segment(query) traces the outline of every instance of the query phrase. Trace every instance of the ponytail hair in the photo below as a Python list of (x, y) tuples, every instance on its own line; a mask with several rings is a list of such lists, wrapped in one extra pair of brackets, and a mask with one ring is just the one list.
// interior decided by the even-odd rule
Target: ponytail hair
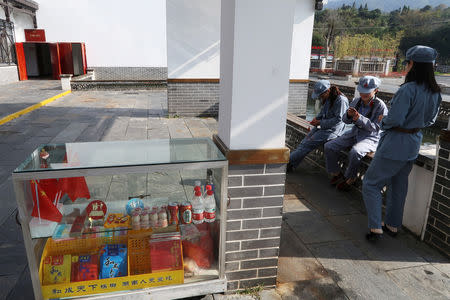
[(328, 98), (330, 101), (330, 108), (332, 107), (334, 103), (338, 96), (342, 95), (342, 93), (337, 86), (332, 85), (330, 88), (330, 94)]

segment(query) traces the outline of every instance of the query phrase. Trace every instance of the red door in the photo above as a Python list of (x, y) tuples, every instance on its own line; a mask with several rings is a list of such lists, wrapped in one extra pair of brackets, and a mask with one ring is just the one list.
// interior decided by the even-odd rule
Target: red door
[(23, 46), (23, 43), (16, 43), (16, 51), (17, 63), (19, 75), (19, 79), (22, 80), (26, 80), (28, 79), (26, 67), (26, 63), (25, 54)]
[(74, 74), (73, 62), (72, 51), (72, 44), (70, 43), (58, 43), (59, 47), (60, 60), (61, 70), (61, 74)]
[(83, 74), (86, 74), (87, 64), (86, 52), (86, 48), (85, 43), (81, 43), (82, 56), (83, 62)]
[(55, 79), (59, 80), (60, 78), (61, 71), (60, 60), (59, 47), (57, 43), (49, 43), (50, 54), (51, 58), (52, 71), (52, 75), (53, 79)]

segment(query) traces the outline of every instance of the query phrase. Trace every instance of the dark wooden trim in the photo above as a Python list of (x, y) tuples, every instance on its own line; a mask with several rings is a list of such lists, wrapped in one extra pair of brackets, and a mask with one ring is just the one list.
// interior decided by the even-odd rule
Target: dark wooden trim
[(447, 141), (445, 142), (450, 142), (450, 130), (444, 129), (442, 129), (440, 135), (440, 140)]
[(174, 78), (171, 78), (167, 79), (168, 84), (169, 83), (220, 83), (220, 79), (216, 78)]
[(308, 79), (290, 79), (289, 82), (292, 83), (308, 83), (311, 81)]
[(228, 160), (230, 165), (239, 165), (262, 164), (284, 164), (289, 162), (289, 149), (285, 147), (277, 149), (265, 149), (243, 150), (230, 150), (223, 142), (218, 135), (213, 135), (213, 140), (217, 146), (224, 154)]

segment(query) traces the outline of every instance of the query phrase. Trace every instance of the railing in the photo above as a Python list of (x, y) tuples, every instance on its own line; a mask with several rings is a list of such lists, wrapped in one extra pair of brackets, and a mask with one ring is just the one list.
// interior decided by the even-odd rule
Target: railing
[(318, 59), (311, 59), (310, 62), (310, 68), (313, 69), (320, 69), (321, 61)]
[(0, 65), (5, 64), (9, 65), (17, 63), (16, 62), (15, 44), (14, 39), (14, 27), (13, 23), (0, 19)]
[(338, 60), (336, 63), (336, 71), (351, 72), (353, 71), (354, 60)]
[(361, 61), (360, 64), (360, 70), (358, 70), (362, 73), (380, 73), (384, 72), (386, 63), (382, 62), (366, 61)]

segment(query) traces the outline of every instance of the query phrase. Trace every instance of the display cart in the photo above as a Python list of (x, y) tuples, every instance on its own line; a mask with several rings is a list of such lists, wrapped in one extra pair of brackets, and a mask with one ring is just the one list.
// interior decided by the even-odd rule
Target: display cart
[[(224, 260), (227, 193), (228, 161), (209, 138), (194, 139), (178, 139), (55, 144), (39, 146), (13, 173), (13, 181), (34, 292), (36, 299), (84, 297), (91, 299), (103, 298), (114, 299), (173, 299), (226, 291)], [(216, 206), (215, 216), (210, 206), (202, 217), (198, 206), (192, 209), (194, 190), (200, 190), (202, 195), (214, 196)], [(193, 215), (195, 224), (191, 223)]]

